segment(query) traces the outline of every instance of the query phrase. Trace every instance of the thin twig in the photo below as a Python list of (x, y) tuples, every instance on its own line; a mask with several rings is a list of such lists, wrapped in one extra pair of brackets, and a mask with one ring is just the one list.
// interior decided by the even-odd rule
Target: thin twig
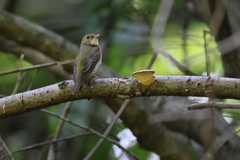
[[(17, 93), (17, 92), (19, 88), (22, 83), (23, 80), (25, 76), (26, 75), (21, 73), (23, 72), (19, 72), (18, 75), (18, 79), (16, 84), (12, 93), (12, 95)], [(24, 54), (21, 54), (20, 58), (19, 69), (23, 68), (22, 67), (22, 63), (24, 58)]]
[[(210, 59), (208, 50), (207, 35), (208, 34), (210, 34), (210, 32), (205, 30), (203, 30), (204, 46), (205, 55), (206, 65), (206, 69), (207, 75), (209, 78), (210, 74)], [(212, 107), (210, 110), (212, 118), (212, 120), (210, 124), (207, 125), (211, 125), (211, 128), (214, 129), (214, 111)], [(214, 141), (214, 137), (215, 139), (213, 132), (210, 133), (210, 134), (212, 141)], [(216, 151), (213, 146), (212, 150), (213, 152), (209, 153), (212, 154), (214, 157), (214, 154), (212, 153), (216, 153), (214, 152)], [(209, 97), (208, 99), (208, 103), (212, 103), (210, 102), (214, 99)]]
[(88, 127), (81, 125), (75, 123), (66, 118), (63, 117), (49, 111), (44, 109), (41, 109), (41, 111), (42, 111), (57, 118), (64, 120), (64, 121), (69, 123), (75, 126), (86, 130), (100, 137), (101, 137), (106, 140), (114, 144), (118, 147), (124, 151), (128, 154), (132, 156), (133, 157), (135, 158), (133, 159), (139, 160), (139, 158), (135, 155), (126, 149), (117, 142), (107, 137), (106, 137), (98, 132), (97, 132), (94, 130)]
[(192, 104), (185, 107), (189, 110), (203, 109), (210, 108), (219, 108), (224, 109), (222, 108), (229, 109), (240, 109), (240, 103), (234, 103), (218, 102), (207, 102), (209, 103), (204, 103)]
[(58, 61), (54, 62), (53, 62), (42, 64), (36, 65), (28, 67), (15, 69), (7, 71), (1, 72), (0, 71), (0, 76), (8, 74), (10, 74), (18, 72), (26, 71), (38, 68), (43, 68), (52, 66), (57, 65), (64, 65), (70, 63), (72, 63), (76, 60), (67, 60), (66, 61), (56, 62)]
[(208, 50), (207, 37), (206, 39), (207, 34), (210, 34), (210, 32), (205, 30), (203, 30), (204, 45), (205, 53), (206, 62), (206, 66), (207, 76), (210, 76), (210, 59), (209, 55)]
[(161, 50), (158, 51), (164, 56), (168, 58), (178, 69), (187, 75), (198, 75), (188, 69), (184, 66), (181, 64), (175, 59), (166, 51), (161, 49)]
[[(236, 136), (236, 131), (234, 131), (230, 126), (229, 128), (225, 128), (223, 132), (216, 138), (208, 148), (207, 151), (207, 153), (209, 153), (213, 155), (213, 158), (217, 160), (221, 158), (218, 158), (219, 155), (215, 153), (220, 150), (220, 149), (227, 142), (235, 136)], [(203, 154), (200, 160), (206, 160), (207, 156), (207, 154)], [(237, 143), (236, 141), (235, 143)]]
[[(54, 160), (56, 156), (57, 152), (56, 153), (57, 143), (52, 143), (49, 149), (48, 154), (48, 160)], [(57, 139), (60, 135), (63, 128), (64, 122), (64, 120), (60, 120), (59, 122), (53, 138), (53, 140)], [(64, 117), (66, 117), (68, 114), (70, 110), (70, 106), (71, 107), (73, 102), (71, 101), (69, 102), (67, 102), (63, 112), (61, 116)]]
[[(5, 154), (3, 158), (7, 156), (9, 156), (11, 160), (14, 160), (13, 156), (12, 158), (12, 154), (8, 149), (8, 148), (2, 139), (0, 135), (1, 152), (2, 154), (3, 152), (2, 153), (3, 149), (6, 153), (6, 156)], [(1, 160), (2, 158), (3, 157), (0, 158)]]
[(158, 54), (158, 52), (154, 52), (154, 53), (146, 69), (150, 69), (152, 66)]
[(26, 90), (29, 91), (31, 89), (33, 82), (35, 79), (40, 69), (38, 68), (32, 80), (29, 85), (28, 89)]
[[(106, 137), (109, 133), (120, 116), (126, 107), (127, 105), (130, 101), (129, 99), (125, 100), (124, 102), (118, 111), (113, 120), (104, 133), (103, 136)], [(104, 140), (105, 139), (101, 138), (94, 147), (88, 154), (84, 159), (85, 160), (87, 160), (91, 158), (92, 156), (97, 150), (100, 146)], [(135, 157), (133, 158), (137, 159), (139, 158)]]
[[(159, 7), (156, 15), (154, 21), (153, 26), (151, 32), (151, 45), (154, 51), (154, 53), (160, 53), (166, 57), (181, 71), (187, 75), (197, 75), (186, 68), (186, 67), (182, 65), (176, 60), (168, 53), (165, 51), (161, 38), (163, 34), (167, 20), (168, 17), (172, 8), (173, 2), (175, 1), (169, 0), (163, 0), (165, 1), (161, 1), (161, 3)], [(161, 16), (164, 15), (164, 18)]]
[[(43, 146), (49, 144), (58, 142), (63, 141), (64, 141), (75, 138), (85, 136), (91, 135), (93, 133), (89, 132), (85, 132), (87, 133), (76, 134), (78, 135), (73, 135), (65, 137), (52, 140), (39, 143), (25, 147), (14, 151), (10, 152), (10, 154), (13, 154), (18, 152), (30, 150), (35, 148)], [(4, 156), (0, 157), (0, 160), (1, 160), (8, 155), (2, 155)]]

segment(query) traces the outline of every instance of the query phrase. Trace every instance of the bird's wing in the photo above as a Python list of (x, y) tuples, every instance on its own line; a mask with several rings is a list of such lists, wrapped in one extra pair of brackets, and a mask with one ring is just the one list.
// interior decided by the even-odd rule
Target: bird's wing
[(81, 76), (82, 82), (85, 82), (92, 72), (101, 58), (101, 50), (97, 45), (96, 47), (92, 47), (92, 49), (91, 49), (89, 54), (88, 55), (83, 67), (82, 74), (82, 78)]
[(77, 74), (77, 65), (78, 61), (77, 60), (79, 59), (76, 59), (74, 65), (74, 75), (73, 79), (74, 81), (74, 87), (72, 93), (75, 94), (77, 93), (81, 84), (80, 78), (81, 80), (81, 75)]
[(77, 63), (77, 59), (76, 59), (74, 64), (74, 68), (73, 73), (74, 71), (73, 78), (75, 84), (76, 82), (76, 77)]

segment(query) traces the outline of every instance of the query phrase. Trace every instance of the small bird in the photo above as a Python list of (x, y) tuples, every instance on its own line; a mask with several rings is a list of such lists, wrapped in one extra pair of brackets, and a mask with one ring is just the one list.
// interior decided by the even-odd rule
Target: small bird
[(75, 61), (74, 68), (74, 78), (73, 76), (74, 83), (74, 87), (72, 93), (72, 94), (76, 94), (79, 90), (83, 83), (87, 81), (88, 79), (92, 79), (94, 78), (97, 71), (102, 62), (102, 53), (100, 47), (99, 48), (98, 37), (101, 35), (99, 34), (96, 35), (92, 33), (88, 34), (86, 34), (83, 38), (80, 47), (79, 54), (76, 59)]

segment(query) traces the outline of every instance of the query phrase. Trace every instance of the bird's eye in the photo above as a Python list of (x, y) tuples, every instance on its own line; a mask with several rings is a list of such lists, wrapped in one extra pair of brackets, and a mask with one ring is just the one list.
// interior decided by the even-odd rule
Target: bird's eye
[(89, 39), (91, 37), (88, 36), (85, 38)]

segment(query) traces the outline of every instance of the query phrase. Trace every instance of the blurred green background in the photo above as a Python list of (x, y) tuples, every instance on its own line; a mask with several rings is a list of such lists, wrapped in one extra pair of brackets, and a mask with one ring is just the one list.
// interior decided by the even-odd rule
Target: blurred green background
[[(15, 0), (12, 7), (12, 13), (22, 17), (45, 27), (50, 30), (61, 35), (79, 46), (82, 38), (86, 33), (100, 33), (100, 46), (103, 51), (103, 63), (120, 74), (126, 77), (130, 77), (133, 72), (146, 68), (153, 54), (153, 51), (150, 44), (151, 37), (150, 36), (151, 28), (161, 0), (153, 0), (149, 1), (141, 0), (123, 0), (119, 1), (105, 0), (94, 0), (90, 1), (84, 0)], [(199, 75), (206, 75), (204, 44), (203, 30), (208, 30), (207, 26), (197, 19), (191, 18), (188, 24), (186, 41), (184, 42), (182, 37), (184, 16), (185, 12), (183, 0), (179, 0), (175, 2), (166, 26), (162, 39), (166, 51), (171, 54), (174, 58), (193, 72)], [(1, 120), (0, 125), (0, 133), (2, 137), (11, 151), (30, 145), (51, 139), (59, 120), (49, 116), (39, 111), (36, 111), (17, 116)], [(105, 104), (98, 100), (83, 100), (74, 102), (68, 117), (75, 122), (86, 125), (102, 133), (112, 119), (114, 114)], [(67, 159), (82, 159), (93, 147), (99, 138), (93, 135), (82, 138), (77, 138), (63, 142), (59, 142), (58, 155), (58, 160)], [(115, 126), (111, 134), (124, 146), (128, 148), (138, 156), (142, 160), (154, 160), (159, 158), (152, 153), (139, 148), (137, 144), (136, 139), (120, 120)], [(151, 69), (155, 70), (157, 75), (184, 75), (169, 59), (159, 54)], [(213, 37), (207, 34), (207, 40), (211, 62), (211, 75), (218, 76), (222, 76), (223, 72), (220, 55), (217, 48)], [(122, 151), (108, 142), (104, 142), (102, 146), (92, 158), (93, 160), (103, 156), (105, 160), (122, 159), (129, 159)], [(7, 96), (11, 94), (16, 83), (18, 73), (0, 76), (0, 94)], [(49, 145), (35, 149), (14, 154), (15, 160), (26, 159), (45, 159)], [(19, 57), (16, 57), (9, 53), (4, 53), (0, 52), (0, 72), (17, 68), (19, 67)], [(59, 82), (61, 81), (43, 70), (40, 70), (33, 83), (32, 89), (35, 89)], [(18, 92), (25, 92), (37, 70), (25, 71), (26, 75), (23, 82), (20, 87)], [(61, 136), (62, 137), (79, 133), (84, 131), (65, 124)], [(65, 104), (61, 104), (47, 108), (61, 115)], [(31, 63), (24, 61), (23, 67), (31, 66)], [(235, 114), (235, 112), (228, 114)]]

